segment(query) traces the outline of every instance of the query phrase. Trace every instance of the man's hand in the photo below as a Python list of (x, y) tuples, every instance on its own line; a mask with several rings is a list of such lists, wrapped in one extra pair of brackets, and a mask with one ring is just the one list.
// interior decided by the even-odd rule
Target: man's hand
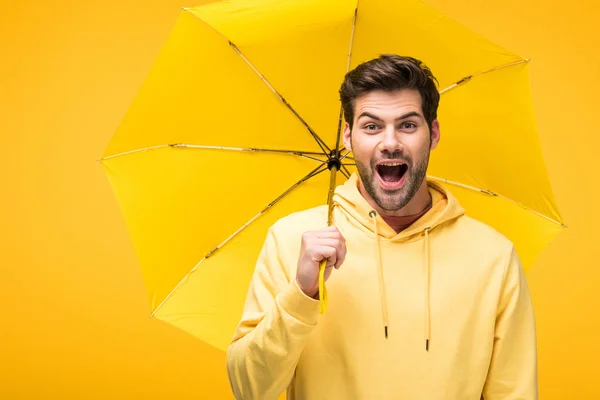
[(346, 253), (345, 239), (336, 227), (332, 226), (316, 231), (305, 232), (302, 236), (302, 241), (297, 270), (296, 280), (301, 290), (308, 296), (314, 299), (317, 294), (319, 287), (319, 264), (321, 260), (327, 259), (325, 275), (325, 281), (331, 275), (332, 267), (339, 269), (345, 259)]

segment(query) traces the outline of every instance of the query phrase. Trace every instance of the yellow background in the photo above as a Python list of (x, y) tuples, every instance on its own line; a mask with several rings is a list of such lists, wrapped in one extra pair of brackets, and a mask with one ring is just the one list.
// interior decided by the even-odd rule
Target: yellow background
[[(0, 399), (152, 399), (231, 398), (225, 371), (224, 354), (161, 322), (147, 318), (149, 307), (141, 275), (116, 201), (101, 165), (97, 163), (176, 20), (181, 5), (194, 6), (177, 0), (122, 1), (2, 1), (0, 19), (0, 267)], [(595, 207), (599, 169), (597, 147), (600, 142), (597, 121), (600, 88), (598, 7), (594, 1), (579, 0), (557, 3), (514, 0), (430, 0), (426, 2), (517, 54), (533, 59), (530, 65), (534, 102), (543, 149), (560, 209), (569, 227), (552, 242), (528, 274), (538, 322), (540, 391), (542, 399), (600, 399), (597, 375), (600, 365), (600, 296), (600, 275), (596, 253), (600, 215)]]

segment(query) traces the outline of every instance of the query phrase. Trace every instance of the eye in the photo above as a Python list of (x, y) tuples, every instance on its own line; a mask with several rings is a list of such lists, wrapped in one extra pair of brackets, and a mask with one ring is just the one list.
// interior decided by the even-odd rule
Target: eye
[(380, 128), (379, 127), (379, 126), (373, 123), (368, 123), (370, 124), (366, 124), (363, 129), (369, 132), (373, 132)]
[(413, 130), (417, 128), (417, 126), (415, 123), (411, 122), (405, 122), (401, 124), (400, 128), (403, 129), (409, 130)]

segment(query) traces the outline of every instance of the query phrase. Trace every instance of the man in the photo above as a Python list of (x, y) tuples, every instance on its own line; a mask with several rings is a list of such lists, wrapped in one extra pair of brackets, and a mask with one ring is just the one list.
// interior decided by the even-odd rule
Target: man
[[(465, 215), (465, 211), (447, 189), (426, 179), (429, 156), (440, 140), (440, 123), (436, 120), (439, 95), (432, 72), (417, 59), (386, 54), (363, 64), (347, 74), (340, 90), (346, 122), (343, 135), (344, 145), (353, 152), (359, 172), (335, 190), (334, 227), (323, 228), (327, 218), (327, 207), (323, 206), (292, 214), (278, 221), (270, 229), (256, 267), (241, 321), (228, 351), (227, 366), (233, 391), (237, 399), (276, 399), (286, 388), (289, 399), (447, 399), (537, 399), (537, 375), (535, 325), (531, 300), (520, 262), (511, 242), (490, 227)], [(318, 272), (320, 260), (327, 258), (328, 313), (319, 314)]]

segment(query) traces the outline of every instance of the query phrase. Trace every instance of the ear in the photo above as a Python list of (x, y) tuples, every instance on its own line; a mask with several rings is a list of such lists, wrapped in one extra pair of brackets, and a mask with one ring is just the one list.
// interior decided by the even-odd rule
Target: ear
[(432, 122), (431, 131), (431, 142), (430, 149), (435, 149), (437, 146), (440, 140), (440, 125), (438, 120), (437, 119)]
[(351, 151), (351, 130), (348, 123), (346, 122), (344, 126), (343, 135), (342, 137), (344, 145), (346, 149)]

